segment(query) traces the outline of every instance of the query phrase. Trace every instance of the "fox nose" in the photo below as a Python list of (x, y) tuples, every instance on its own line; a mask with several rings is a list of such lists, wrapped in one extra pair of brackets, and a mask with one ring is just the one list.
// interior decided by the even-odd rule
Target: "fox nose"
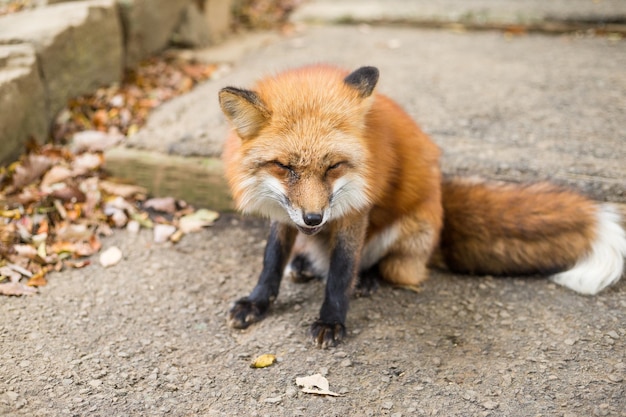
[(303, 216), (304, 223), (308, 226), (317, 226), (321, 224), (323, 219), (323, 217), (321, 213), (316, 213), (312, 212), (314, 213), (304, 213)]

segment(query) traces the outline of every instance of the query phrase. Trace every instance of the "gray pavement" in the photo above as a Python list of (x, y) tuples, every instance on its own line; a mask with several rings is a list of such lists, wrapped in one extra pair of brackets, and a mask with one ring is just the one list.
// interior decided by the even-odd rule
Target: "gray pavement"
[(563, 22), (625, 23), (626, 3), (620, 0), (588, 1), (584, 0), (409, 0), (318, 0), (305, 3), (298, 8), (292, 17), (294, 21), (331, 22), (396, 22), (428, 24), (441, 23), (466, 24), (474, 26), (503, 25), (525, 25), (546, 24), (542, 27), (549, 28), (548, 23)]
[[(569, 35), (551, 36), (536, 35), (508, 36), (500, 32), (471, 32), (350, 25), (346, 26), (306, 26), (295, 35), (252, 45), (223, 77), (206, 83), (187, 95), (167, 103), (155, 111), (145, 128), (128, 141), (131, 146), (168, 154), (218, 157), (228, 128), (216, 100), (218, 90), (226, 85), (249, 86), (258, 78), (293, 66), (323, 62), (354, 68), (363, 65), (376, 65), (382, 73), (378, 90), (398, 100), (444, 150), (443, 167), (447, 174), (475, 175), (512, 181), (550, 180), (575, 187), (600, 200), (626, 202), (626, 70), (626, 42), (610, 38)], [(211, 50), (198, 53), (205, 59), (211, 59)]]
[[(117, 232), (103, 243), (105, 248), (116, 244), (124, 254), (123, 262), (107, 269), (95, 264), (86, 269), (55, 272), (37, 297), (2, 299), (0, 322), (0, 415), (15, 416), (446, 416), (626, 416), (626, 284), (624, 280), (596, 297), (583, 297), (541, 279), (469, 278), (435, 270), (420, 294), (383, 286), (372, 297), (353, 300), (348, 320), (348, 337), (338, 348), (326, 351), (313, 347), (305, 331), (318, 312), (324, 285), (314, 282), (304, 286), (286, 281), (268, 319), (242, 332), (227, 328), (225, 314), (231, 302), (251, 290), (260, 268), (267, 222), (225, 214), (215, 227), (185, 237), (176, 245), (153, 244), (150, 233)], [(167, 166), (175, 158), (178, 178), (185, 177), (185, 160), (195, 167), (188, 177), (209, 177), (220, 188), (218, 157), (226, 127), (217, 105), (216, 92), (224, 85), (246, 86), (260, 76), (289, 67), (314, 62), (330, 62), (351, 68), (373, 64), (381, 69), (380, 90), (399, 101), (445, 151), (443, 162), (445, 172), (517, 181), (548, 179), (568, 184), (601, 199), (626, 203), (626, 41), (609, 37), (524, 35), (511, 37), (499, 32), (474, 32), (376, 26), (298, 25), (295, 35), (284, 37), (263, 34), (225, 47), (198, 52), (198, 56), (230, 62), (230, 71), (154, 111), (146, 127), (124, 147), (108, 154), (126, 166), (142, 161), (148, 174), (150, 165)], [(335, 399), (300, 393), (294, 378), (320, 372), (328, 378), (331, 390), (344, 395)], [(250, 369), (252, 358), (267, 353), (276, 353), (280, 361), (267, 369)]]

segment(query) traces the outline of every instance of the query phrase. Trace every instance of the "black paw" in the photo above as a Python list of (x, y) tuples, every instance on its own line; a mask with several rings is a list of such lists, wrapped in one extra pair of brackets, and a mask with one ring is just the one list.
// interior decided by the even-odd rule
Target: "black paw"
[(305, 283), (315, 279), (321, 280), (322, 278), (320, 274), (315, 270), (312, 263), (306, 255), (302, 254), (297, 254), (293, 259), (290, 264), (290, 278), (293, 282), (300, 283)]
[(360, 273), (358, 277), (358, 281), (355, 287), (354, 292), (355, 297), (367, 297), (377, 291), (380, 285), (381, 278), (377, 265)]
[(312, 337), (313, 341), (318, 347), (325, 348), (336, 346), (344, 337), (346, 332), (345, 326), (341, 323), (327, 323), (317, 320), (310, 327), (310, 334)]
[(235, 302), (235, 303), (229, 312), (228, 322), (231, 327), (240, 329), (244, 329), (252, 324), (261, 320), (266, 316), (269, 309), (269, 303), (253, 302), (247, 297), (243, 297)]

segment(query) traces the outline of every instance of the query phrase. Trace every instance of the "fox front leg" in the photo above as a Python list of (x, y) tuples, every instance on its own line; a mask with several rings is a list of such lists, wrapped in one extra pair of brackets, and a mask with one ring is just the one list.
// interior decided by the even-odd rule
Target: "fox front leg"
[(277, 297), (283, 272), (288, 259), (297, 233), (296, 229), (284, 224), (273, 222), (271, 226), (270, 232), (265, 249), (263, 261), (263, 268), (256, 286), (249, 295), (236, 301), (229, 313), (228, 321), (231, 327), (243, 329), (263, 319), (266, 315), (273, 300)]
[(358, 270), (359, 260), (365, 232), (366, 224), (362, 219), (345, 229), (338, 231), (335, 237), (335, 245), (332, 251), (325, 291), (325, 296), (318, 319), (311, 326), (309, 330), (315, 344), (323, 348), (334, 346), (344, 338), (346, 331), (345, 323), (349, 304), (349, 294)]

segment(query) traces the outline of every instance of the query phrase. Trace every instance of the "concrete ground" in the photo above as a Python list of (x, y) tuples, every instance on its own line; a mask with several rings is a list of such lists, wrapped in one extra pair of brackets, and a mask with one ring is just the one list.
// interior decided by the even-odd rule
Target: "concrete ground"
[[(322, 283), (297, 284), (286, 281), (268, 319), (244, 331), (227, 328), (225, 316), (231, 302), (251, 290), (259, 273), (267, 222), (225, 214), (214, 227), (186, 236), (177, 245), (154, 244), (149, 233), (116, 232), (104, 245), (121, 247), (124, 261), (106, 270), (98, 265), (55, 273), (37, 297), (2, 299), (0, 322), (0, 414), (10, 416), (348, 416), (626, 416), (626, 285), (624, 281), (594, 297), (583, 297), (541, 279), (469, 278), (435, 270), (421, 293), (383, 286), (372, 297), (353, 300), (348, 319), (348, 338), (336, 349), (319, 350), (310, 343), (305, 330), (317, 314), (323, 294)], [(626, 41), (609, 36), (513, 34), (361, 25), (297, 26), (297, 32), (288, 37), (264, 36), (228, 47), (244, 52), (232, 59), (230, 72), (157, 109), (143, 131), (129, 141), (133, 148), (120, 151), (132, 156), (141, 148), (166, 163), (172, 155), (192, 161), (217, 157), (226, 128), (217, 106), (216, 92), (225, 85), (245, 86), (266, 73), (311, 62), (331, 62), (351, 68), (373, 64), (381, 70), (380, 90), (399, 101), (445, 151), (443, 162), (445, 172), (517, 181), (548, 179), (572, 186), (601, 200), (626, 203)], [(321, 397), (299, 392), (295, 378), (316, 373), (324, 374), (339, 397)], [(251, 369), (251, 359), (265, 353), (277, 354), (278, 362), (267, 369)], [(203, 51), (209, 58), (219, 50)]]

